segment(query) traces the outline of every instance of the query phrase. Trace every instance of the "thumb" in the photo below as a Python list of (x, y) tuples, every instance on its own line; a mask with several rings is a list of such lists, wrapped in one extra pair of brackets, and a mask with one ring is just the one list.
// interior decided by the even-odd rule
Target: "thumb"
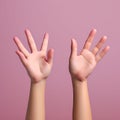
[(71, 56), (76, 56), (77, 54), (77, 43), (75, 39), (72, 39), (71, 42), (71, 51), (70, 56), (73, 57)]
[(50, 49), (47, 54), (47, 60), (49, 64), (52, 64), (53, 60), (54, 53), (54, 49)]

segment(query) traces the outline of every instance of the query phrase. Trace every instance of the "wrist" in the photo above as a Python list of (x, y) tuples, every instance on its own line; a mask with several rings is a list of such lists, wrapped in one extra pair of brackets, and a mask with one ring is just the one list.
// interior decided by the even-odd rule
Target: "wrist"
[(38, 86), (45, 86), (46, 84), (46, 79), (41, 79), (38, 81), (34, 80), (36, 79), (31, 79), (31, 85)]
[(71, 75), (72, 82), (73, 81), (77, 81), (82, 82), (87, 81), (87, 78), (83, 77), (78, 77)]
[(31, 82), (30, 87), (31, 92), (35, 92), (33, 93), (38, 94), (44, 95), (45, 93), (46, 85), (46, 81), (44, 80), (39, 81), (41, 82), (34, 83), (36, 82)]
[(72, 78), (72, 83), (73, 87), (77, 86), (81, 86), (83, 84), (87, 84), (87, 79), (82, 79)]

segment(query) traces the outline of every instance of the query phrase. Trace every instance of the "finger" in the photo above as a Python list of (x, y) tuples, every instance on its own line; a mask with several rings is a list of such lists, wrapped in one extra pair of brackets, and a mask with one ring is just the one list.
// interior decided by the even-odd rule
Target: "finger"
[(23, 45), (19, 39), (20, 38), (14, 37), (14, 40), (19, 50), (23, 53), (25, 57), (28, 57), (29, 55), (29, 53)]
[(96, 33), (96, 29), (93, 29), (89, 34), (89, 35), (84, 45), (83, 49), (90, 49), (91, 46), (95, 35)]
[(47, 56), (47, 60), (49, 64), (52, 64), (53, 62), (54, 50), (52, 49), (51, 48), (48, 52)]
[(107, 37), (105, 36), (101, 38), (101, 39), (93, 49), (92, 52), (95, 56), (99, 51), (107, 39)]
[(45, 52), (46, 54), (48, 45), (49, 34), (47, 33), (45, 33), (41, 47), (41, 50)]
[(37, 48), (31, 33), (27, 28), (25, 31), (25, 32), (28, 42), (31, 52), (33, 52), (37, 51)]
[(96, 61), (99, 62), (106, 54), (109, 50), (110, 48), (111, 47), (107, 46), (96, 56)]
[(77, 43), (75, 39), (72, 39), (71, 42), (71, 51), (70, 56), (72, 57), (73, 56), (77, 56)]
[(17, 50), (16, 52), (20, 59), (23, 65), (26, 66), (27, 64), (27, 60), (24, 55), (21, 51)]

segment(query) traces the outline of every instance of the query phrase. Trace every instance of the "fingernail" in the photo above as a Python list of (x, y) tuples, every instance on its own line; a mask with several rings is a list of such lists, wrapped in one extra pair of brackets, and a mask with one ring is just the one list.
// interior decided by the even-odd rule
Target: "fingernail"
[(108, 46), (105, 48), (110, 49), (110, 46)]
[(44, 38), (48, 39), (49, 38), (49, 34), (46, 32), (45, 31)]
[(94, 28), (93, 31), (96, 32), (98, 31)]
[(107, 36), (103, 36), (104, 39), (107, 39)]

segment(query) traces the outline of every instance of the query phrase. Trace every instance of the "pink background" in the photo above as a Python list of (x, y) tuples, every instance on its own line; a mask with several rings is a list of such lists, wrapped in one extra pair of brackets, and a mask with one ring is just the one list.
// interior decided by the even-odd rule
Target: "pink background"
[(93, 27), (97, 29), (97, 34), (94, 41), (94, 45), (101, 36), (106, 35), (108, 36), (108, 40), (106, 44), (109, 44), (111, 47), (110, 51), (100, 63), (89, 78), (88, 85), (89, 83), (89, 91), (91, 102), (92, 112), (93, 116), (93, 120), (120, 120), (120, 57), (120, 45), (120, 13), (119, 15), (120, 7), (120, 0), (54, 0), (0, 0), (0, 79), (0, 120), (24, 120), (25, 115), (27, 106), (29, 91), (30, 82), (28, 77), (24, 68), (20, 62), (18, 57), (15, 53), (17, 48), (14, 43), (12, 39), (16, 35), (21, 38), (21, 40), (26, 47), (28, 48), (26, 40), (24, 33), (25, 28), (29, 28), (32, 32), (36, 42), (37, 46), (40, 47), (43, 35), (46, 31), (50, 34), (49, 47), (55, 49), (54, 65), (50, 76), (47, 81), (46, 98), (46, 120), (72, 120), (72, 87), (70, 77), (68, 70), (68, 59), (70, 51), (70, 40), (73, 36), (77, 39), (79, 46), (79, 50), (81, 49), (86, 38), (89, 32)]

